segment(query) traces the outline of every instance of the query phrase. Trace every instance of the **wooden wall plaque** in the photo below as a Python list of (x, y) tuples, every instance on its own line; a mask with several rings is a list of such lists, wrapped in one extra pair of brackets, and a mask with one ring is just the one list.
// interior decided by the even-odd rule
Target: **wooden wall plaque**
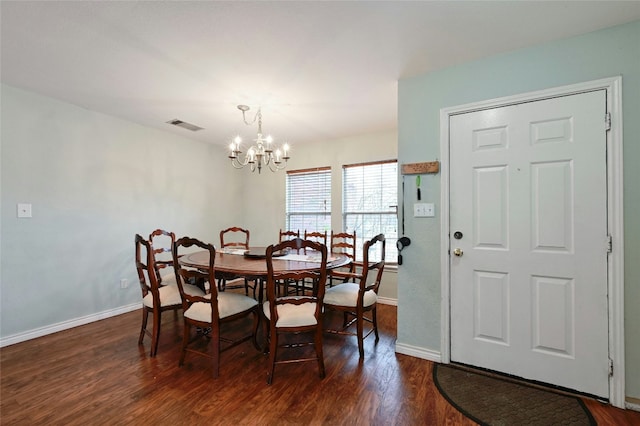
[(434, 162), (411, 163), (402, 165), (402, 174), (437, 174), (439, 171), (439, 161), (432, 161)]

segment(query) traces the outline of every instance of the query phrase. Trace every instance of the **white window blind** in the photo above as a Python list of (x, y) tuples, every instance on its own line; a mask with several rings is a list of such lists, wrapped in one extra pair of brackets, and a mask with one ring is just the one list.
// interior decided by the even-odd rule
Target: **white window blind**
[(384, 234), (386, 239), (386, 261), (392, 263), (397, 262), (397, 251), (396, 244), (398, 232), (397, 207), (397, 160), (391, 160), (382, 162), (348, 165), (343, 166), (343, 225), (345, 232), (351, 233), (356, 230), (357, 238), (357, 260), (361, 260), (363, 243), (380, 233)]
[(302, 235), (305, 231), (326, 231), (330, 233), (331, 227), (331, 167), (324, 167), (307, 170), (288, 171), (286, 182), (286, 225), (288, 230), (296, 231), (300, 230)]

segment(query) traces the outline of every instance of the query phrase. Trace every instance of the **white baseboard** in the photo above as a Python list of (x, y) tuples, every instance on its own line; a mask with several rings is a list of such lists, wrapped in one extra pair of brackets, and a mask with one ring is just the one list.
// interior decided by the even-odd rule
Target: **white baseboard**
[[(66, 321), (12, 335), (0, 338), (0, 348), (40, 337), (57, 332), (83, 325), (93, 322), (136, 310), (142, 308), (139, 302), (132, 304), (109, 310)], [(397, 306), (397, 299), (379, 297), (378, 302), (382, 304)]]
[(377, 302), (383, 304), (388, 305), (397, 306), (398, 302), (397, 299), (381, 297), (380, 296), (377, 298)]
[(441, 352), (437, 351), (428, 350), (423, 348), (405, 344), (396, 343), (396, 347), (395, 352), (419, 358), (428, 360), (434, 362), (441, 363)]
[(0, 338), (0, 348), (40, 337), (86, 324), (118, 315), (136, 310), (141, 308), (142, 304), (139, 302), (132, 304), (70, 320), (12, 335)]
[(633, 398), (633, 402), (628, 399), (627, 400), (625, 403), (625, 408), (631, 410), (640, 412), (640, 403), (636, 403), (637, 399)]

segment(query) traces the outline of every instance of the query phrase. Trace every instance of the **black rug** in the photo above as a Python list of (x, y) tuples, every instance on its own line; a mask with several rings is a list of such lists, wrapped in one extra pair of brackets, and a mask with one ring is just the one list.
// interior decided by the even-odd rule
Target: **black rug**
[(580, 398), (568, 396), (500, 378), (493, 377), (448, 365), (436, 364), (433, 370), (433, 380), (442, 395), (463, 414), (481, 425), (591, 425), (597, 424), (589, 411)]

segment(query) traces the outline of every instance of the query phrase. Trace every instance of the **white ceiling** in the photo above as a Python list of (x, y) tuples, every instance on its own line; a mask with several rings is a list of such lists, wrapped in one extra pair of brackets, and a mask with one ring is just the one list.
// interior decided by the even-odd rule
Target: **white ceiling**
[[(1, 23), (1, 74), (2, 82), (151, 127), (162, 129), (209, 143), (227, 144), (238, 131), (248, 135), (256, 129), (245, 127), (236, 105), (262, 106), (265, 132), (293, 144), (320, 141), (395, 129), (397, 125), (397, 80), (472, 60), (640, 19), (640, 1), (416, 1), (412, 2), (362, 1), (199, 1), (43, 1), (2, 1), (0, 5)], [(195, 133), (165, 124), (174, 117), (206, 128)]]

